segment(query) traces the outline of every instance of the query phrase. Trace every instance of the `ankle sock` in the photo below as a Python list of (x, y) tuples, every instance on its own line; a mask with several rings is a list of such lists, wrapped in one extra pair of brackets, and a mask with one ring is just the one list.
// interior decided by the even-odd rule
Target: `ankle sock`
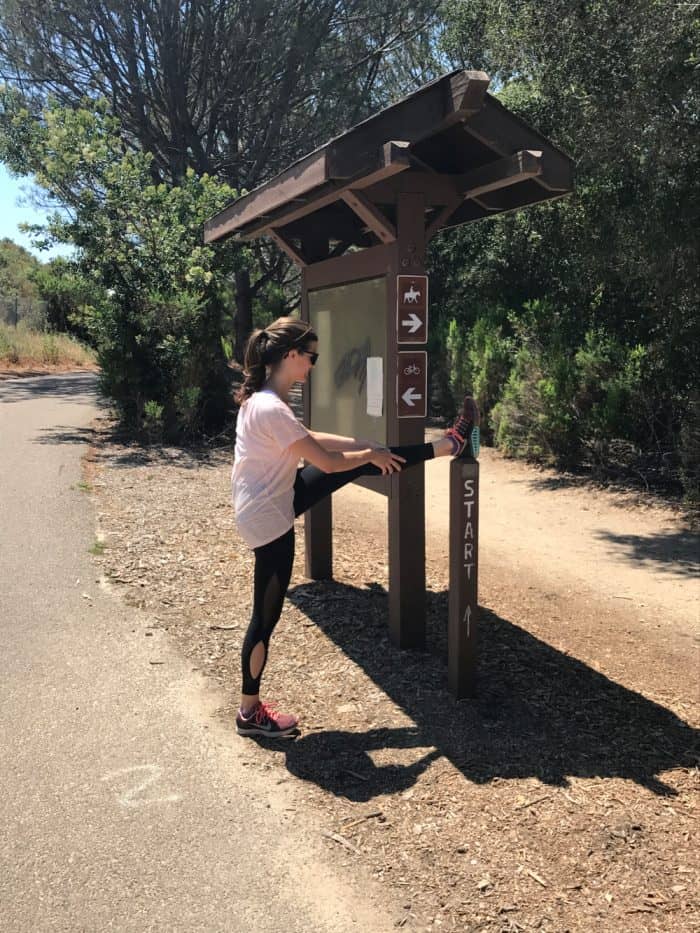
[(458, 439), (456, 435), (452, 433), (450, 433), (446, 435), (451, 442), (453, 447), (452, 454), (454, 456), (458, 454), (462, 449), (463, 445)]

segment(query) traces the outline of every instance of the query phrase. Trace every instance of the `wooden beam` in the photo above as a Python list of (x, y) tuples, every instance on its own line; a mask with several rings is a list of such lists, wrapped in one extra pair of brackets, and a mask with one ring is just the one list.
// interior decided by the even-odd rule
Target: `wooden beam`
[(208, 243), (219, 239), (253, 219), (284, 204), (297, 199), (302, 195), (318, 187), (328, 180), (328, 167), (326, 151), (322, 150), (310, 154), (270, 181), (237, 200), (204, 224), (204, 242)]
[(455, 115), (460, 119), (478, 112), (484, 106), (484, 99), (490, 80), (489, 76), (483, 71), (462, 71), (450, 76), (450, 88), (452, 109)]
[(442, 208), (431, 223), (427, 227), (425, 233), (426, 242), (432, 238), (442, 227), (444, 224), (455, 211), (465, 201), (461, 194), (455, 196), (452, 201)]
[(302, 268), (306, 267), (308, 263), (305, 257), (300, 250), (296, 248), (288, 238), (281, 232), (273, 228), (269, 228), (267, 232), (268, 234), (283, 252), (285, 252), (294, 263)]
[(440, 132), (456, 122), (466, 119), (479, 111), (483, 105), (489, 78), (484, 72), (463, 70), (433, 81), (394, 104), (364, 121), (328, 144), (330, 175), (344, 177), (357, 172), (358, 163), (366, 153), (371, 153), (388, 138), (402, 139), (412, 144)]
[(543, 136), (493, 98), (488, 97), (483, 109), (463, 122), (465, 131), (495, 152), (503, 156), (511, 155), (513, 149), (542, 151), (544, 162), (543, 172), (537, 179), (538, 184), (552, 191), (569, 191), (573, 189), (573, 164), (571, 159), (555, 147)]
[(479, 167), (463, 175), (451, 176), (455, 184), (465, 197), (479, 196), (483, 194), (541, 174), (543, 169), (542, 151), (522, 150), (504, 158), (493, 161)]
[[(394, 174), (404, 171), (410, 167), (410, 161), (407, 150), (408, 145), (393, 141), (382, 146), (380, 163), (374, 171), (355, 181), (344, 185), (335, 185), (325, 194), (310, 201), (301, 207), (277, 217), (273, 222), (277, 229), (331, 204), (340, 199), (343, 192), (351, 187), (355, 190), (363, 189)], [(239, 234), (243, 240), (252, 239), (265, 233), (271, 227), (272, 221), (268, 217), (259, 223), (255, 223)]]
[(505, 158), (499, 159), (479, 167), (463, 175), (449, 176), (459, 191), (458, 195), (442, 210), (428, 226), (426, 233), (428, 239), (434, 236), (466, 199), (473, 200), (486, 211), (498, 210), (483, 199), (484, 194), (507, 187), (540, 175), (542, 171), (542, 151), (523, 150)]
[(379, 244), (371, 248), (348, 252), (343, 255), (310, 265), (304, 271), (307, 287), (312, 290), (390, 274), (394, 245)]
[(396, 230), (394, 226), (374, 204), (370, 201), (359, 191), (348, 189), (342, 193), (341, 198), (354, 212), (376, 235), (384, 243), (396, 241)]

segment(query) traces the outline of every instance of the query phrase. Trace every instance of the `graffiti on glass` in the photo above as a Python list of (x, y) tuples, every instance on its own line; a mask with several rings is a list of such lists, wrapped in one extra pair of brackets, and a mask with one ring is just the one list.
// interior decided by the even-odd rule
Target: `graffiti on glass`
[(360, 395), (365, 386), (366, 380), (367, 359), (371, 354), (371, 341), (368, 337), (362, 344), (347, 351), (339, 362), (334, 374), (334, 381), (336, 389), (340, 389), (349, 380), (354, 378), (358, 380), (357, 394)]

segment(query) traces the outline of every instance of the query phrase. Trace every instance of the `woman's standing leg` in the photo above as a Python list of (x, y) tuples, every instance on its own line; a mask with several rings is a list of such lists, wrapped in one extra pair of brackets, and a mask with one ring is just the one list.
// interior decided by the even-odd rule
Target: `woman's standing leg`
[(294, 729), (297, 723), (295, 717), (277, 714), (259, 701), (260, 681), (266, 664), (271, 635), (280, 617), (284, 600), (290, 581), (294, 557), (294, 527), (274, 541), (255, 549), (254, 590), (252, 617), (244, 639), (241, 656), (242, 668), (242, 685), (241, 707), (237, 720), (238, 731), (242, 734), (283, 734)]

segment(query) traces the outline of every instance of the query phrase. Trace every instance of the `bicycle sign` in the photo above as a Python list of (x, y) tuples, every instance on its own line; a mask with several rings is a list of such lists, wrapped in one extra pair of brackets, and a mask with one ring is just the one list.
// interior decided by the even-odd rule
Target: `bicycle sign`
[(397, 413), (399, 418), (416, 417), (425, 419), (427, 412), (427, 351), (400, 351), (398, 355), (397, 380)]
[(397, 275), (397, 343), (427, 343), (428, 309), (428, 277), (424, 275)]

